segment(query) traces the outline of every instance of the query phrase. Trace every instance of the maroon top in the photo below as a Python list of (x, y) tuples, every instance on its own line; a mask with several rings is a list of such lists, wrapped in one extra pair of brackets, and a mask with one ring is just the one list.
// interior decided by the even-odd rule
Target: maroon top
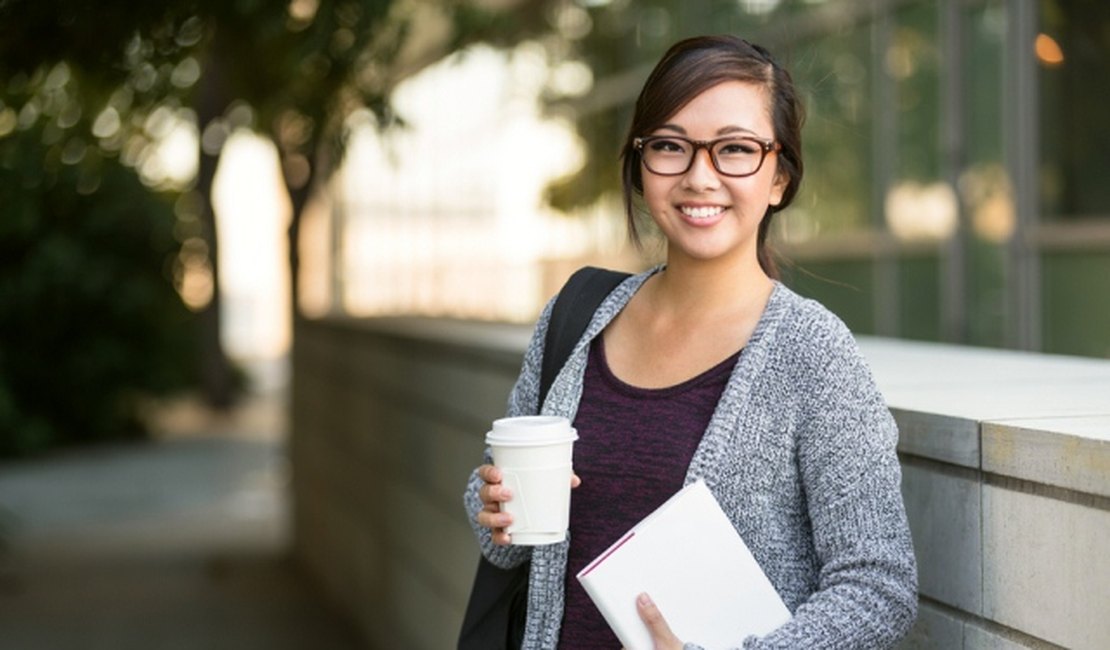
[(612, 373), (606, 361), (601, 335), (591, 344), (579, 408), (574, 424), (579, 437), (574, 447), (574, 469), (583, 482), (572, 494), (569, 529), (570, 543), (565, 586), (565, 607), (559, 647), (580, 650), (620, 648), (620, 643), (575, 577), (586, 565), (681, 488), (692, 456), (704, 433), (740, 353), (735, 354), (697, 377), (667, 388), (645, 389), (625, 384)]

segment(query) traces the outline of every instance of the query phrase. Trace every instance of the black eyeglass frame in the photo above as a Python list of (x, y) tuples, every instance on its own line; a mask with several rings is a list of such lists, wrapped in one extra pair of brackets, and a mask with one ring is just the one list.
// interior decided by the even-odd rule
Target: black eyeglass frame
[[(683, 136), (673, 135), (654, 135), (634, 138), (632, 144), (633, 148), (639, 153), (641, 161), (649, 172), (659, 176), (679, 176), (688, 173), (692, 167), (699, 150), (703, 148), (707, 150), (714, 169), (723, 176), (738, 178), (754, 175), (761, 169), (768, 153), (781, 150), (781, 145), (773, 140), (765, 140), (754, 136), (746, 135), (741, 136), (733, 135), (710, 140), (694, 140)], [(742, 140), (750, 141), (759, 145), (761, 154), (760, 159), (754, 170), (743, 174), (732, 174), (722, 170), (713, 147), (722, 141)], [(648, 164), (644, 156), (644, 147), (652, 142), (660, 140), (678, 140), (689, 144), (694, 148), (684, 169), (676, 172), (660, 172), (653, 169)]]

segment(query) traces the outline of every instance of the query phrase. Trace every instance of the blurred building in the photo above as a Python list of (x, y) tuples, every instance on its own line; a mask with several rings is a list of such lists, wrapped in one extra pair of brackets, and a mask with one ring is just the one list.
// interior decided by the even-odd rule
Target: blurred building
[(1097, 109), (1109, 99), (1110, 6), (1053, 0), (981, 2), (917, 2), (825, 3), (799, 12), (794, 29), (777, 26), (774, 33), (793, 34), (792, 66), (809, 95), (808, 155), (809, 185), (797, 211), (780, 224), (786, 249), (799, 265), (791, 279), (804, 291), (823, 299), (858, 331), (910, 338), (1110, 357), (1110, 192), (1103, 180), (1110, 171), (1110, 128)]
[[(806, 177), (795, 205), (778, 217), (774, 232), (786, 282), (830, 306), (858, 333), (1110, 358), (1110, 127), (1101, 110), (1110, 100), (1110, 4), (1059, 0), (746, 0), (712, 3), (593, 1), (569, 2), (551, 17), (553, 40), (503, 56), (484, 50), (465, 53), (407, 83), (398, 93), (399, 112), (412, 118), (405, 132), (383, 137), (367, 125), (330, 197), (306, 226), (306, 311), (369, 314), (411, 313), (528, 321), (573, 267), (586, 261), (630, 268), (651, 262), (627, 248), (616, 190), (617, 152), (638, 87), (663, 49), (680, 37), (701, 33), (733, 32), (768, 46), (791, 71), (807, 100)], [(572, 187), (587, 187), (563, 215), (546, 206), (551, 182), (580, 168)]]

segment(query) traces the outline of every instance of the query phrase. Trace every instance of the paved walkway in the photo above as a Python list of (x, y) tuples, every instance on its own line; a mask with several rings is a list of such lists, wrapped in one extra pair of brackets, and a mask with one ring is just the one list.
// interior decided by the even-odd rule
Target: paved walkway
[(360, 648), (354, 631), (323, 603), (314, 587), (302, 578), (288, 556), (287, 469), (282, 452), (283, 425), (281, 402), (275, 398), (255, 400), (229, 417), (214, 417), (186, 403), (160, 411), (158, 441), (63, 452), (32, 460), (0, 463), (0, 650), (248, 650), (351, 649)]

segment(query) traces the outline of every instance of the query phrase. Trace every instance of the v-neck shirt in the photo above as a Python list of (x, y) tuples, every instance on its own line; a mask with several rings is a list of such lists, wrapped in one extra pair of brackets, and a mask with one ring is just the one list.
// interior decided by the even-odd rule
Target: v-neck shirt
[(687, 469), (739, 357), (740, 351), (695, 377), (665, 388), (642, 388), (625, 383), (613, 373), (606, 360), (602, 335), (592, 341), (585, 371), (582, 397), (574, 423), (579, 437), (574, 449), (574, 468), (583, 483), (571, 493), (570, 541), (566, 579), (566, 602), (559, 647), (586, 650), (593, 648), (617, 649), (621, 645), (575, 577), (582, 568), (682, 487)]

